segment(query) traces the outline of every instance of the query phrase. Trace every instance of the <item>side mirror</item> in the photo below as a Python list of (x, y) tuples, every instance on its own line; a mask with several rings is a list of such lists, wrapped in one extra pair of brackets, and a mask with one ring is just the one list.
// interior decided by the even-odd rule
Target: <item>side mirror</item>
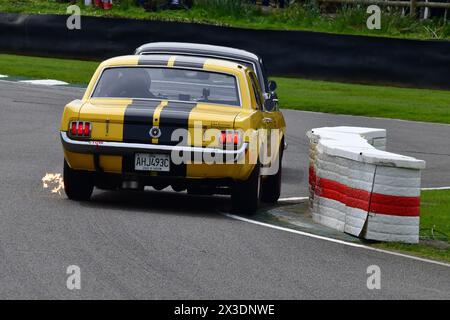
[(275, 103), (270, 99), (268, 99), (264, 101), (264, 111), (268, 111), (269, 112), (273, 111), (275, 107)]
[(275, 81), (271, 80), (268, 83), (268, 88), (270, 92), (274, 92), (277, 88), (277, 83)]

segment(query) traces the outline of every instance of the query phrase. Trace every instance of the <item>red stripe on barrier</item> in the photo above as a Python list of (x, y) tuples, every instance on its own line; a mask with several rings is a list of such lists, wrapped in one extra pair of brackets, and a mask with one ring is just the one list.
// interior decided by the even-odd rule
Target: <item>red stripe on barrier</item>
[(420, 215), (420, 207), (398, 206), (388, 205), (384, 205), (375, 203), (371, 203), (371, 208), (370, 212), (378, 214), (388, 215), (403, 216), (411, 216), (411, 217)]
[(404, 206), (415, 207), (420, 206), (420, 198), (418, 197), (396, 196), (388, 196), (381, 194), (377, 193), (373, 193), (372, 196), (372, 203), (377, 203), (385, 205)]
[(397, 196), (374, 193), (365, 190), (352, 188), (338, 182), (324, 178), (317, 177), (313, 166), (310, 166), (309, 171), (309, 182), (316, 195), (340, 202), (347, 206), (378, 214), (397, 216), (420, 216), (420, 197), (415, 197)]
[(315, 193), (319, 196), (327, 198), (338, 201), (350, 207), (357, 208), (363, 210), (368, 211), (369, 209), (370, 192), (364, 190), (356, 189), (352, 188), (335, 181), (323, 178), (318, 177), (317, 180), (316, 190), (319, 190)]
[(341, 202), (345, 203), (345, 195), (339, 192), (335, 191), (331, 189), (325, 188), (321, 188), (319, 189), (315, 189), (317, 190), (316, 194), (320, 196), (324, 197)]

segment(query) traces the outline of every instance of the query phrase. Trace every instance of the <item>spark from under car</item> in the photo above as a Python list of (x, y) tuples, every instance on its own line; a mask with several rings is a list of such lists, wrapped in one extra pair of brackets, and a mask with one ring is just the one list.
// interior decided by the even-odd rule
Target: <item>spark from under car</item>
[(44, 189), (51, 188), (51, 193), (57, 193), (61, 196), (61, 190), (64, 189), (63, 179), (61, 174), (59, 173), (46, 173), (46, 174), (42, 179), (43, 187)]

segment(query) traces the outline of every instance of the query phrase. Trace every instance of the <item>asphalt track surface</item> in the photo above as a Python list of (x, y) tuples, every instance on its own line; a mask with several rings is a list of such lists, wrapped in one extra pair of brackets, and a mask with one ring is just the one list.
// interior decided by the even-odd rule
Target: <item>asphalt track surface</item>
[[(82, 95), (82, 89), (46, 87), (0, 81), (0, 299), (22, 298), (61, 299), (97, 298), (178, 299), (289, 299), (348, 298), (363, 299), (450, 298), (450, 271), (449, 267), (344, 245), (247, 223), (226, 217), (218, 212), (228, 208), (230, 202), (224, 197), (192, 197), (171, 192), (96, 192), (90, 203), (77, 203), (43, 188), (41, 179), (45, 173), (62, 173), (62, 152), (58, 134), (59, 119), (65, 103)], [(423, 185), (428, 187), (450, 185), (450, 126), (290, 111), (284, 111), (287, 119), (289, 148), (284, 162), (283, 196), (306, 196), (308, 142), (304, 132), (312, 127), (342, 125), (357, 125), (388, 128), (388, 149), (426, 159), (428, 167), (423, 174)], [(66, 287), (66, 267), (77, 264), (81, 269), (81, 290), (70, 291)], [(368, 290), (366, 268), (377, 264), (381, 270), (381, 290)]]

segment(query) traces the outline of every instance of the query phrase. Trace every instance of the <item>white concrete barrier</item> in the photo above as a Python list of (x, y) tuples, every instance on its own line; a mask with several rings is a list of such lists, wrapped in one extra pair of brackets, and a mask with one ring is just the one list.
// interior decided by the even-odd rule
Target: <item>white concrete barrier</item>
[(398, 241), (412, 243), (417, 243), (419, 239), (420, 191), (420, 178), (421, 170), (425, 168), (425, 161), (384, 151), (386, 146), (386, 130), (381, 129), (354, 127), (325, 127), (311, 130), (307, 134), (310, 140), (310, 156), (309, 177), (311, 210), (314, 221), (343, 232), (367, 239), (385, 241)]

